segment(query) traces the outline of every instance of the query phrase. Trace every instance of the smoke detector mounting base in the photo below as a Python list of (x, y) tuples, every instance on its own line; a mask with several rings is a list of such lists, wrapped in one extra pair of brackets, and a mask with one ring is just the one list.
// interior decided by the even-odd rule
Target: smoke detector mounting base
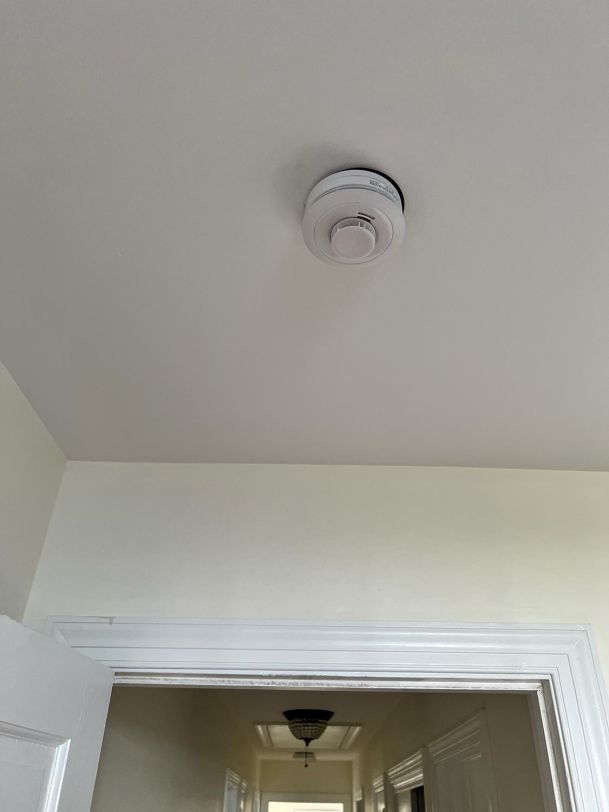
[(395, 250), (402, 240), (405, 232), (404, 197), (396, 183), (384, 174), (369, 169), (350, 169), (333, 173), (319, 181), (311, 190), (306, 201), (302, 228), (306, 245), (315, 256), (329, 263), (344, 265), (371, 265)]

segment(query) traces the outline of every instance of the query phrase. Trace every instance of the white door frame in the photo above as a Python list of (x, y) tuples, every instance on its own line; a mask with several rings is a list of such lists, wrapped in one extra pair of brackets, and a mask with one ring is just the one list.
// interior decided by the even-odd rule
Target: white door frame
[(525, 692), (529, 698), (541, 771), (545, 805), (548, 812), (607, 812), (609, 808), (609, 720), (605, 690), (590, 627), (583, 625), (457, 624), (261, 621), (87, 617), (54, 617), (49, 620), (53, 636), (114, 670), (116, 685), (199, 685), (229, 688), (268, 688), (509, 692)]

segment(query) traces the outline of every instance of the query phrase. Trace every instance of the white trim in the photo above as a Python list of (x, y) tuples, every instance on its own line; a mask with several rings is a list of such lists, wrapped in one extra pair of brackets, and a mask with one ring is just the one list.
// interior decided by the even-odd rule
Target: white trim
[(269, 749), (273, 747), (273, 742), (270, 733), (268, 724), (258, 723), (253, 725), (263, 747)]
[(44, 799), (42, 803), (42, 812), (54, 812), (58, 809), (63, 781), (68, 759), (71, 740), (67, 740), (62, 744), (56, 747), (54, 753), (45, 793)]
[(382, 812), (386, 809), (385, 786), (385, 774), (382, 773), (372, 780), (373, 794), (373, 812)]
[(232, 786), (237, 789), (243, 790), (247, 791), (247, 781), (241, 777), (238, 773), (228, 768), (226, 769), (225, 780), (226, 786)]
[(348, 728), (342, 741), (339, 750), (345, 751), (349, 749), (359, 735), (362, 729), (362, 725), (358, 724), (352, 724), (347, 726)]
[(456, 757), (481, 756), (481, 718), (480, 713), (476, 715), (428, 744), (427, 747), (434, 764), (440, 764)]
[(223, 812), (232, 812), (228, 805), (229, 795), (229, 791), (231, 788), (237, 791), (238, 795), (238, 812), (244, 812), (245, 806), (245, 799), (247, 791), (247, 782), (239, 774), (232, 770), (227, 768), (225, 772), (225, 780), (223, 804)]
[(408, 792), (415, 788), (424, 784), (423, 756), (422, 750), (420, 750), (387, 770), (387, 775), (394, 793), (398, 795), (403, 792)]
[[(333, 747), (321, 746), (321, 743), (314, 742), (309, 754), (323, 755), (330, 753), (333, 759), (339, 753), (344, 755), (349, 749), (361, 731), (362, 725), (356, 724), (343, 723), (339, 724), (328, 724), (326, 729), (339, 728), (345, 729), (338, 747)], [(254, 728), (261, 744), (267, 750), (272, 750), (272, 756), (283, 753), (289, 752), (291, 756), (294, 749), (293, 742), (289, 745), (275, 745), (271, 731), (271, 727), (283, 727), (286, 731), (290, 728), (287, 724), (276, 722), (260, 722), (254, 723)]]
[(491, 751), (486, 714), (482, 709), (476, 715), (429, 743), (426, 747), (431, 768), (430, 785), (432, 800), (432, 809), (442, 809), (438, 796), (439, 786), (437, 767), (447, 762), (460, 762), (474, 760), (479, 761), (484, 771), (486, 785), (488, 793), (489, 812), (497, 812), (498, 806), (494, 768)]
[(57, 812), (63, 780), (68, 758), (71, 740), (44, 732), (0, 721), (0, 737), (8, 737), (18, 740), (49, 746), (53, 748), (52, 760), (45, 784), (42, 797), (41, 812)]
[(372, 780), (373, 792), (376, 794), (382, 794), (384, 791), (384, 776), (385, 775), (381, 774)]
[(524, 691), (533, 695), (546, 761), (541, 760), (545, 786), (552, 789), (552, 812), (606, 812), (609, 808), (609, 724), (604, 689), (589, 627), (556, 625), (428, 624), (267, 621), (225, 621), (131, 618), (57, 618), (51, 619), (52, 634), (82, 652), (114, 669), (117, 684), (193, 684), (223, 687), (305, 687), (404, 690)]

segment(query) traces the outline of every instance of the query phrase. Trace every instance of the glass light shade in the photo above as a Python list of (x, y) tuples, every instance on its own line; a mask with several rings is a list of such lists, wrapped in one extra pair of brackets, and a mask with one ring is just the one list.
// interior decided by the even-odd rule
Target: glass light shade
[(288, 722), (289, 728), (294, 737), (305, 742), (305, 744), (308, 748), (310, 742), (320, 737), (326, 729), (328, 722), (334, 715), (331, 711), (316, 709), (295, 709), (283, 712)]

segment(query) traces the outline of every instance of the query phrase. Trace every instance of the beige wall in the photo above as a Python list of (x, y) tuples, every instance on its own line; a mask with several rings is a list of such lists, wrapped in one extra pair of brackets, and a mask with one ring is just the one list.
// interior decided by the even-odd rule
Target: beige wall
[(27, 618), (33, 625), (50, 614), (184, 616), (254, 618), (312, 618), (462, 621), (511, 621), (593, 623), (605, 672), (609, 666), (609, 603), (606, 596), (609, 565), (609, 473), (391, 467), (211, 465), (68, 463), (28, 607)]
[(0, 363), (0, 613), (21, 621), (43, 544), (50, 516), (65, 466), (64, 456), (5, 368)]
[(352, 772), (351, 763), (347, 761), (317, 761), (311, 764), (305, 769), (303, 763), (299, 761), (273, 760), (262, 760), (260, 764), (260, 788), (262, 792), (276, 793), (280, 792), (293, 793), (323, 793), (352, 795)]
[(488, 725), (499, 807), (504, 812), (543, 812), (544, 808), (534, 743), (529, 716), (527, 698), (523, 696), (495, 694), (411, 694), (404, 697), (396, 709), (387, 719), (378, 733), (361, 754), (361, 778), (365, 791), (366, 809), (372, 809), (372, 782), (377, 776), (474, 715), (481, 709), (485, 710)]
[(230, 768), (247, 780), (251, 791), (255, 782), (255, 760), (252, 749), (240, 730), (234, 724), (214, 692), (194, 689), (114, 688), (106, 729), (92, 808), (94, 812), (222, 812), (226, 768)]

